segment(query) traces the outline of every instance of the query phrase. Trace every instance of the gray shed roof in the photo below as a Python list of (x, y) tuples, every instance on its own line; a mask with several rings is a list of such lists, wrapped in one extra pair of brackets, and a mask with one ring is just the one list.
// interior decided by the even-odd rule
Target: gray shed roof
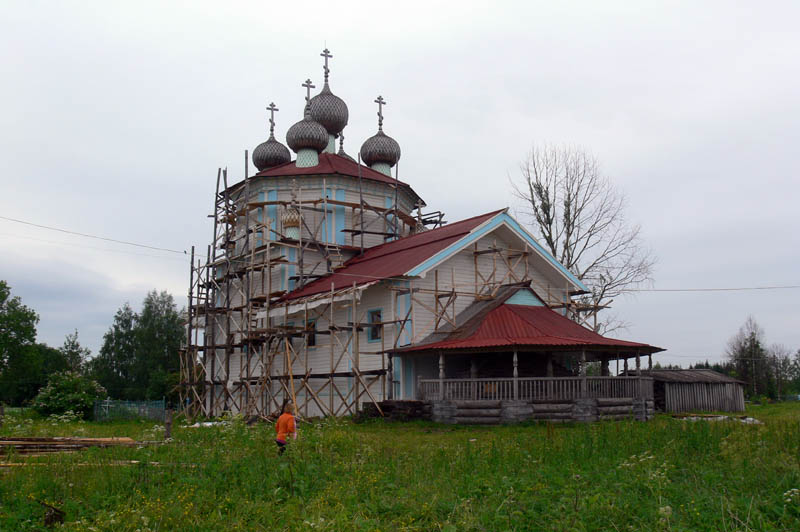
[[(641, 375), (651, 377), (657, 381), (683, 383), (735, 383), (744, 384), (744, 382), (718, 372), (708, 369), (654, 369), (652, 370), (643, 370)], [(634, 373), (629, 371), (630, 375)]]

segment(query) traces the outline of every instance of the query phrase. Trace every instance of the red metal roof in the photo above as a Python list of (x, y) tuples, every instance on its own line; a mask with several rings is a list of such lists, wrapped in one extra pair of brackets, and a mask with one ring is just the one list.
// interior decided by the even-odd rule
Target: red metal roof
[[(441, 341), (408, 347), (398, 350), (402, 352), (428, 350), (539, 346), (589, 348), (616, 348), (639, 349), (644, 352), (654, 352), (663, 350), (646, 344), (613, 339), (604, 337), (586, 328), (546, 307), (502, 304), (485, 314), (475, 317), (480, 321), (476, 325), (467, 323)], [(472, 330), (471, 334), (464, 335), (463, 330)]]
[(355, 257), (345, 262), (343, 266), (327, 276), (314, 281), (297, 290), (285, 295), (281, 300), (292, 300), (320, 293), (330, 292), (332, 286), (335, 291), (352, 286), (403, 275), (411, 269), (468, 234), (475, 228), (503, 211), (498, 210), (403, 238), (377, 246), (366, 249), (363, 255)]
[[(319, 155), (319, 165), (312, 167), (296, 167), (296, 161), (289, 162), (260, 172), (254, 175), (262, 177), (300, 176), (305, 175), (325, 175), (336, 174), (354, 177), (358, 177), (358, 163), (335, 154), (323, 153)], [(362, 178), (391, 184), (397, 184), (411, 188), (408, 184), (401, 182), (361, 164), (361, 172)]]

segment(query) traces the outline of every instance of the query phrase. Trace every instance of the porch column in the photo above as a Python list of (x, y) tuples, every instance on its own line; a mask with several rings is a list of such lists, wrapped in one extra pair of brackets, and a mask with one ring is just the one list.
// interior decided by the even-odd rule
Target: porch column
[(586, 398), (587, 394), (587, 388), (586, 353), (585, 351), (581, 351), (581, 361), (580, 374), (582, 378), (581, 381), (581, 396)]
[(648, 370), (652, 370), (652, 354), (648, 354)]
[(444, 390), (445, 368), (445, 360), (443, 352), (439, 351), (439, 399), (442, 400), (444, 399)]
[(517, 400), (518, 398), (518, 356), (516, 348), (513, 353), (513, 383), (514, 389), (513, 391), (514, 395), (514, 399)]
[(389, 352), (387, 363), (387, 375), (389, 383), (387, 394), (388, 400), (391, 400), (395, 397), (393, 392), (394, 388), (393, 360), (393, 354)]
[(475, 380), (478, 378), (478, 367), (477, 363), (474, 359), (470, 359), (470, 378), (472, 381), (470, 384), (470, 398), (476, 401), (477, 397), (477, 384)]
[(627, 374), (629, 369), (628, 364), (628, 359), (626, 356), (624, 359), (624, 370), (623, 370), (626, 376), (628, 376)]
[(553, 377), (554, 375), (552, 356), (549, 352), (546, 356), (546, 376), (549, 377)]
[(610, 376), (609, 360), (607, 357), (603, 357), (601, 363), (601, 376), (606, 376), (604, 377)]
[(641, 359), (640, 354), (637, 350), (636, 357), (636, 364), (637, 386), (637, 397), (642, 397), (641, 374)]

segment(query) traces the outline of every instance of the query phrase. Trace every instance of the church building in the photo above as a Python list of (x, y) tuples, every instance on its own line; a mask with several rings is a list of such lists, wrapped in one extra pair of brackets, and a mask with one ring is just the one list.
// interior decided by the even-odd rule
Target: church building
[(497, 420), (618, 418), (633, 415), (645, 420), (652, 411), (652, 380), (639, 374), (643, 359), (662, 349), (645, 344), (606, 338), (584, 326), (587, 311), (576, 300), (589, 289), (545, 250), (505, 207), (458, 221), (446, 221), (440, 211), (431, 211), (409, 183), (396, 179), (401, 144), (384, 131), (386, 100), (377, 96), (377, 132), (363, 142), (355, 158), (344, 151), (344, 134), (349, 118), (348, 105), (331, 90), (328, 49), (322, 52), (324, 82), (318, 94), (312, 81), (306, 79), (304, 116), (286, 130), (285, 145), (275, 137), (277, 105), (269, 104), (269, 137), (254, 148), (243, 179), (233, 183), (226, 170), (218, 170), (211, 244), (203, 251), (193, 249), (186, 348), (181, 354), (181, 391), (188, 415), (216, 416), (227, 412), (266, 417), (279, 410), (285, 400), (294, 398), (300, 417), (353, 415), (365, 407), (380, 413), (400, 401), (422, 401), (439, 421), (492, 422)]

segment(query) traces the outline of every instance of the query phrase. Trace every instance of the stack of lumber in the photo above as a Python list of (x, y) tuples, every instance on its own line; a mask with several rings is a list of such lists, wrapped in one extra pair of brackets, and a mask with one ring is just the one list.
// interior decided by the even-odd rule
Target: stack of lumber
[(93, 438), (51, 437), (7, 437), (0, 439), (0, 455), (9, 454), (13, 450), (16, 454), (25, 455), (39, 455), (63, 452), (74, 452), (86, 449), (90, 447), (100, 447), (123, 446), (130, 447), (139, 445), (141, 443), (127, 437)]
[(412, 400), (386, 400), (378, 403), (377, 405), (373, 403), (366, 403), (362, 404), (362, 415), (365, 417), (383, 417), (388, 420), (395, 421), (403, 421), (415, 419), (430, 419), (431, 415), (431, 405), (422, 401)]

